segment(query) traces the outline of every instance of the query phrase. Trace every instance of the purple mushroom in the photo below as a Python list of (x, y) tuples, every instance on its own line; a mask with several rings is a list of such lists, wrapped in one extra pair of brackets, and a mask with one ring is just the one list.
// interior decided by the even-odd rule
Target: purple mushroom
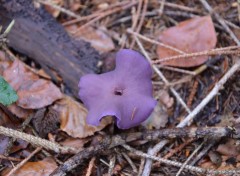
[(102, 118), (109, 115), (115, 117), (118, 128), (123, 129), (127, 129), (138, 125), (148, 118), (154, 108), (156, 104), (156, 100), (153, 99), (152, 94), (152, 85), (151, 81), (152, 71), (150, 64), (148, 62), (142, 55), (135, 51), (128, 49), (122, 49), (117, 53), (116, 58), (116, 66), (115, 70), (102, 74), (97, 75), (95, 74), (89, 74), (81, 77), (79, 84), (80, 89), (79, 94), (80, 98), (88, 109), (87, 123), (91, 125), (98, 126)]

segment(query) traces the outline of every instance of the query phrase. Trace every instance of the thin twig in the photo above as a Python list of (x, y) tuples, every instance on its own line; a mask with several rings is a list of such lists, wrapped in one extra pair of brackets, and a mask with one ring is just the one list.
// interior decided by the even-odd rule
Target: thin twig
[(220, 80), (216, 83), (214, 87), (211, 91), (201, 102), (189, 115), (185, 117), (183, 121), (178, 124), (177, 127), (182, 128), (180, 127), (184, 127), (191, 123), (192, 119), (210, 102), (210, 100), (218, 94), (219, 90), (223, 88), (223, 86), (226, 82), (235, 72), (239, 70), (240, 66), (240, 59), (237, 59), (236, 62)]
[[(145, 17), (145, 16), (147, 9), (148, 4), (148, 0), (143, 0), (144, 4), (140, 19), (138, 26), (137, 25), (136, 33), (139, 33), (143, 24)], [(130, 46), (130, 48), (134, 48), (133, 47), (135, 43), (135, 38), (133, 38), (133, 40)]]
[(139, 0), (136, 14), (134, 15), (133, 13), (132, 18), (132, 22), (133, 20), (132, 24), (132, 28), (131, 26), (132, 31), (135, 31), (135, 29), (137, 25), (138, 19), (139, 21), (140, 13), (142, 8), (143, 0)]
[(146, 159), (145, 158), (141, 158), (141, 160), (138, 172), (138, 176), (141, 176), (142, 174), (145, 162)]
[(190, 58), (199, 56), (212, 55), (236, 55), (240, 54), (240, 47), (239, 45), (238, 49), (234, 50), (226, 50), (230, 48), (229, 47), (221, 48), (214, 49), (212, 50), (197, 52), (193, 53), (185, 54), (174, 56), (169, 57), (160, 59), (153, 61), (152, 62), (153, 64), (157, 64), (168, 61), (173, 60), (184, 58)]
[(141, 39), (151, 43), (154, 44), (161, 46), (174, 51), (181, 54), (185, 54), (186, 53), (182, 51), (169, 45), (162, 43), (152, 39), (146, 37), (140, 34), (135, 32), (130, 29), (127, 29), (127, 32)]
[(12, 161), (18, 161), (18, 162), (23, 160), (21, 159), (7, 156), (1, 155), (0, 154), (0, 159), (2, 159)]
[[(194, 8), (181, 5), (174, 3), (169, 2), (165, 2), (165, 4), (163, 5), (170, 7), (178, 9), (189, 12), (202, 13), (202, 11), (198, 9)], [(159, 0), (161, 1), (158, 0), (160, 4), (161, 3), (165, 0)]]
[(223, 27), (225, 30), (235, 42), (239, 47), (240, 45), (240, 41), (238, 39), (235, 35), (227, 25), (221, 16), (213, 10), (211, 6), (210, 6), (206, 0), (200, 0), (200, 1), (203, 5), (208, 11), (211, 15), (212, 13), (218, 21)]
[(197, 74), (193, 71), (186, 70), (173, 67), (162, 65), (157, 66), (162, 69), (164, 69), (176, 72), (187, 74), (194, 76)]
[(176, 176), (179, 176), (184, 169), (184, 168), (193, 157), (202, 147), (204, 143), (203, 141), (192, 153), (183, 164), (177, 173)]
[[(159, 161), (168, 165), (171, 165), (177, 167), (181, 167), (183, 164), (179, 162), (169, 160), (165, 159), (150, 155), (135, 149), (126, 144), (122, 144), (121, 146), (125, 148), (127, 150), (133, 152), (133, 153), (142, 157), (151, 159), (152, 160)], [(184, 169), (185, 169), (196, 172), (202, 174), (226, 174), (224, 175), (231, 174), (239, 174), (240, 172), (240, 170), (219, 170), (205, 169), (198, 167), (187, 165), (186, 165)]]
[(37, 153), (40, 151), (41, 151), (42, 147), (39, 147), (35, 149), (28, 157), (23, 160), (15, 167), (5, 176), (13, 176), (14, 173), (20, 168), (28, 161)]
[(92, 157), (92, 158), (89, 163), (86, 174), (86, 176), (91, 176), (93, 167), (96, 159), (96, 157)]
[(209, 138), (206, 143), (208, 145), (204, 147), (194, 159), (195, 160), (191, 161), (190, 165), (195, 165), (200, 159), (204, 157), (211, 148), (218, 142), (220, 142), (218, 141), (222, 138), (218, 138), (219, 137), (215, 138)]
[(191, 86), (191, 91), (187, 101), (188, 108), (189, 107), (193, 106), (192, 105), (192, 103), (194, 99), (196, 93), (197, 93), (199, 82), (196, 80), (195, 79), (192, 88)]
[[(185, 109), (189, 114), (191, 112), (189, 108), (188, 108), (186, 104), (175, 90), (173, 87), (170, 87), (171, 92), (173, 93), (176, 98)], [(136, 36), (133, 36), (135, 39), (139, 47), (143, 53), (145, 57), (146, 57), (149, 62), (151, 62), (151, 59), (144, 48), (139, 40)], [(154, 70), (160, 77), (164, 82), (167, 86), (169, 83), (169, 82), (158, 68), (153, 64), (152, 66)]]
[(90, 15), (84, 16), (83, 16), (79, 19), (74, 19), (63, 23), (62, 25), (65, 26), (72, 25), (72, 24), (80, 22), (86, 20), (86, 21), (91, 20), (91, 19), (101, 15), (104, 13), (108, 13), (108, 11), (112, 11), (115, 8), (119, 6), (123, 6), (129, 3), (127, 2), (129, 1), (125, 1), (121, 2), (118, 2), (111, 5), (106, 9), (102, 9), (97, 11)]
[(71, 33), (74, 34), (75, 34), (80, 31), (84, 28), (90, 25), (103, 18), (107, 16), (117, 12), (120, 11), (127, 9), (135, 5), (136, 5), (137, 2), (133, 2), (131, 3), (130, 3), (124, 6), (121, 6), (115, 9), (112, 9), (112, 10), (102, 14), (103, 15), (100, 15), (86, 23), (86, 24), (83, 25), (75, 31)]
[(111, 176), (113, 172), (114, 166), (115, 168), (116, 159), (116, 155), (114, 154), (110, 160), (108, 172), (108, 175)]
[[(186, 146), (194, 141), (196, 139), (190, 139), (186, 141), (180, 145), (175, 148), (170, 150), (170, 152), (166, 154), (166, 155), (162, 158), (167, 159), (171, 157), (176, 153), (180, 151)], [(154, 169), (155, 168), (159, 168), (161, 164), (161, 162), (157, 162), (153, 164)]]
[(165, 5), (166, 1), (165, 3), (166, 0), (162, 0), (160, 3), (160, 7), (158, 11), (159, 16), (161, 17), (162, 16)]
[[(163, 140), (157, 144), (152, 148), (148, 150), (148, 154), (153, 156), (157, 154), (169, 141), (167, 140)], [(147, 158), (145, 164), (144, 168), (143, 173), (144, 176), (149, 176), (151, 172), (152, 164), (153, 161), (151, 160), (153, 159)]]
[(1, 126), (0, 127), (0, 134), (7, 136), (24, 140), (34, 145), (36, 145), (44, 148), (49, 149), (56, 152), (57, 153), (77, 153), (78, 150), (74, 148), (70, 147), (64, 147), (59, 145), (59, 144), (48, 141), (48, 140), (33, 136), (33, 135), (28, 134), (15, 130)]
[(77, 19), (81, 19), (81, 16), (76, 14), (73, 12), (57, 5), (52, 3), (51, 1), (39, 0), (34, 0), (42, 4), (50, 6), (55, 9), (60, 11), (61, 12), (66, 14)]
[(129, 156), (124, 152), (121, 153), (123, 156), (128, 162), (132, 168), (134, 173), (137, 173), (137, 168)]

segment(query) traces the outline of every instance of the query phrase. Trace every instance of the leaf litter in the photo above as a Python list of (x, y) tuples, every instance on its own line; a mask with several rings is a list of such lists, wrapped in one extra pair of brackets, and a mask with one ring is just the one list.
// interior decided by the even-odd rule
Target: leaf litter
[[(50, 139), (66, 146), (73, 146), (81, 150), (88, 149), (89, 142), (93, 140), (91, 136), (106, 136), (106, 134), (118, 134), (119, 131), (113, 128), (111, 117), (101, 121), (100, 127), (93, 127), (86, 124), (86, 116), (87, 112), (83, 104), (66, 95), (60, 90), (59, 85), (55, 86), (49, 79), (49, 76), (44, 73), (47, 80), (40, 77), (26, 68), (23, 63), (15, 60), (13, 63), (9, 62), (0, 62), (0, 73), (12, 86), (16, 91), (19, 97), (19, 101), (7, 108), (19, 118), (26, 118), (42, 108), (52, 109), (57, 113), (57, 117), (60, 123), (60, 129), (53, 131), (43, 131), (47, 125), (48, 120), (57, 123), (57, 121), (51, 119), (54, 115), (48, 115), (44, 113), (40, 116), (37, 123), (36, 130), (40, 136), (46, 136)], [(161, 31), (161, 34), (157, 36), (157, 39), (164, 44), (175, 48), (183, 53), (190, 53), (209, 50), (213, 49), (217, 46), (229, 46), (233, 43), (223, 28), (216, 23), (216, 19), (213, 19), (209, 16), (203, 16), (204, 9), (197, 1), (192, 10), (192, 3), (179, 1), (171, 2), (166, 2), (162, 12), (155, 13), (156, 7), (160, 7), (161, 3), (156, 1), (148, 3), (148, 10), (140, 33), (153, 39), (154, 33)], [(130, 10), (124, 10), (119, 13), (110, 13), (110, 15), (82, 29), (75, 36), (87, 41), (100, 52), (107, 55), (112, 51), (114, 53), (122, 47), (128, 47), (133, 37), (125, 33), (126, 29), (131, 27), (131, 15), (136, 12), (137, 5)], [(177, 99), (166, 91), (159, 98), (157, 107), (148, 120), (147, 125), (148, 129), (158, 129), (164, 127), (174, 126), (180, 117), (184, 116), (184, 111), (179, 104)], [(234, 87), (237, 88), (237, 84), (227, 84), (229, 88), (216, 98), (199, 116), (202, 116), (202, 120), (213, 117), (220, 114), (220, 117), (225, 117), (223, 113), (231, 114), (235, 117), (239, 116), (238, 106), (235, 102), (240, 102)], [(193, 99), (193, 105), (189, 108), (194, 108), (212, 87), (211, 82), (216, 82), (225, 71), (212, 69), (219, 66), (222, 60), (230, 66), (232, 57), (227, 57), (221, 56), (220, 61), (213, 62), (213, 65), (207, 65), (208, 69), (196, 77), (199, 82), (196, 95)], [(233, 169), (239, 166), (238, 146), (234, 144), (235, 140), (227, 140), (217, 145), (216, 152), (219, 152), (222, 157), (221, 166), (217, 169)], [(56, 162), (52, 159), (42, 157), (39, 153), (35, 158), (35, 162), (29, 162), (16, 172), (20, 175), (36, 174), (49, 175), (57, 166)], [(110, 6), (119, 1), (96, 1), (81, 3), (73, 0), (69, 5), (71, 10), (84, 16), (95, 13), (102, 6), (107, 13)], [(208, 59), (214, 60), (216, 57), (200, 56), (199, 57), (185, 58), (163, 62), (161, 64), (176, 67), (181, 67), (192, 70), (192, 67), (204, 66)], [(179, 151), (173, 149), (181, 146), (183, 138), (174, 142), (166, 149), (162, 149), (163, 154), (168, 154), (169, 151), (173, 152), (171, 160), (185, 161), (189, 155), (182, 155), (186, 152), (192, 152), (197, 144), (191, 144)], [(173, 56), (179, 55), (180, 52), (173, 51), (162, 46), (154, 46), (148, 43), (142, 42), (144, 46), (152, 58), (162, 59)], [(181, 83), (173, 86), (185, 100), (189, 96), (192, 84), (185, 83)], [(224, 2), (218, 11), (226, 10), (231, 16), (224, 16), (230, 23), (235, 24), (239, 23), (232, 17), (236, 14), (231, 8), (235, 8), (229, 3)], [(163, 165), (159, 168), (152, 170), (153, 173), (169, 175), (176, 172), (176, 168)], [(198, 165), (204, 168), (217, 168), (216, 163), (211, 159), (210, 155), (206, 155)], [(65, 17), (61, 11), (45, 5), (56, 18), (61, 22), (66, 22), (70, 19)], [(185, 75), (170, 71), (162, 71), (169, 81), (174, 81), (179, 80)], [(112, 161), (110, 157), (118, 156), (116, 167), (122, 161), (127, 162), (119, 155), (119, 151), (113, 152), (109, 150), (111, 154), (103, 155), (107, 161)], [(141, 140), (136, 142), (140, 145), (134, 146), (142, 151), (152, 147), (153, 141), (141, 145)], [(88, 21), (83, 21), (69, 26), (65, 28), (71, 33), (72, 29), (76, 30)], [(125, 164), (116, 174), (131, 173), (131, 168)], [(159, 84), (154, 86), (154, 91), (158, 92), (169, 88), (168, 85)], [(231, 105), (231, 111), (223, 106), (223, 101), (229, 99), (234, 97), (234, 101), (230, 101)], [(140, 159), (133, 154), (128, 155), (138, 167)], [(104, 172), (109, 168), (99, 163), (94, 164)], [(110, 64), (106, 69), (108, 71), (114, 68), (114, 59), (111, 59)], [(9, 140), (7, 138), (3, 138), (2, 146), (4, 151)], [(29, 152), (31, 148), (20, 147), (17, 151)], [(228, 163), (232, 158), (237, 160), (236, 167)], [(66, 6), (63, 1), (57, 0), (58, 5), (62, 7)], [(87, 169), (89, 162), (85, 162), (80, 165)], [(16, 124), (7, 120), (6, 125), (13, 126)], [(139, 131), (142, 127), (137, 127), (128, 131)], [(157, 75), (153, 75), (153, 80), (159, 82)], [(18, 75), (13, 71), (17, 69), (21, 69)], [(93, 167), (92, 176), (98, 171)], [(78, 170), (80, 174), (85, 174), (85, 170)], [(60, 160), (65, 161), (68, 157), (63, 156)], [(212, 6), (217, 8), (218, 4), (213, 2)], [(203, 17), (190, 17), (197, 14)], [(170, 118), (173, 124), (167, 125)], [(102, 65), (108, 65), (104, 59)], [(139, 50), (136, 44), (133, 49)], [(169, 113), (169, 109), (175, 112)], [(213, 124), (218, 125), (215, 120)], [(172, 10), (176, 8), (180, 11)], [(234, 27), (234, 31), (239, 30)], [(33, 93), (35, 97), (30, 97)], [(3, 116), (9, 118), (7, 114)], [(224, 9), (225, 5), (229, 8)], [(197, 122), (195, 125), (202, 124)], [(4, 169), (5, 172), (10, 169)], [(98, 11), (99, 14), (104, 13)], [(15, 156), (19, 156), (17, 152)], [(40, 71), (33, 67), (38, 72)]]

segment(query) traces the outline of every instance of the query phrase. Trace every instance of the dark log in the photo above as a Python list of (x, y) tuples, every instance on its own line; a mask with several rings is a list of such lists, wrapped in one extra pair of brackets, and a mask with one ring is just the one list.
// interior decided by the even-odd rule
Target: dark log
[(48, 72), (52, 70), (56, 71), (62, 78), (65, 85), (75, 97), (78, 97), (78, 86), (79, 78), (86, 73), (97, 72), (98, 68), (96, 67), (99, 56), (98, 52), (91, 47), (89, 43), (82, 41), (77, 41), (70, 37), (59, 23), (42, 7), (37, 7), (31, 0), (0, 0), (0, 24), (11, 19), (15, 19), (15, 24), (8, 36), (9, 42), (9, 46), (15, 50), (29, 57), (42, 66)]

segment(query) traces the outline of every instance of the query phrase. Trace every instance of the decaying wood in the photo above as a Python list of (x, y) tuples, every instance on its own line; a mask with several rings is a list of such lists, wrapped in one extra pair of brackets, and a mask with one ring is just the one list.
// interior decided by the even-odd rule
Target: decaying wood
[[(98, 70), (96, 66), (99, 58), (99, 55), (97, 51), (91, 47), (89, 43), (82, 41), (77, 41), (68, 36), (63, 27), (49, 14), (42, 7), (38, 7), (39, 3), (35, 5), (28, 0), (0, 0), (0, 23), (9, 23), (14, 18), (16, 23), (8, 35), (9, 42), (9, 46), (15, 50), (31, 58), (38, 63), (54, 78), (52, 70), (56, 71), (62, 78), (65, 84), (73, 94), (77, 97), (78, 91), (78, 82), (80, 77), (86, 73), (97, 72)], [(3, 24), (5, 28), (7, 25), (8, 24)]]

